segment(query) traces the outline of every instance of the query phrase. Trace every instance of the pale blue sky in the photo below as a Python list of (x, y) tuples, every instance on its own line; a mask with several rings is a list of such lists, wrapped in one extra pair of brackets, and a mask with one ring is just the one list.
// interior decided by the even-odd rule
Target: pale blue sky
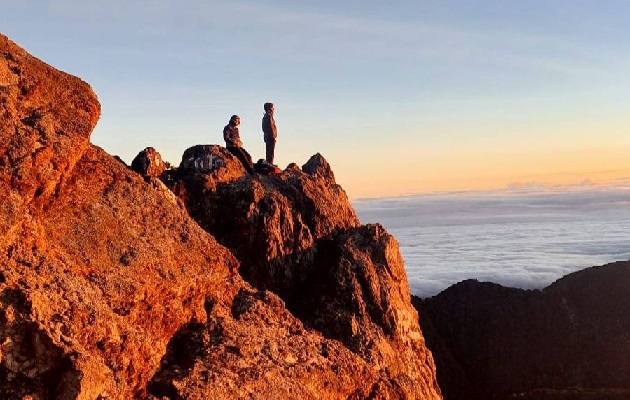
[(0, 31), (39, 58), (90, 83), (102, 102), (102, 115), (91, 141), (128, 162), (144, 147), (153, 146), (169, 161), (177, 165), (185, 148), (198, 144), (222, 143), (221, 130), (232, 114), (240, 114), (243, 143), (255, 159), (265, 156), (260, 127), (263, 102), (275, 102), (279, 132), (276, 162), (283, 168), (290, 162), (301, 164), (318, 151), (330, 161), (338, 180), (352, 198), (432, 191), (500, 187), (514, 182), (573, 183), (586, 179), (601, 180), (630, 176), (630, 117), (627, 112), (630, 105), (630, 32), (627, 21), (630, 3), (623, 1), (422, 1), (202, 1), (198, 0), (108, 1), (0, 1)]

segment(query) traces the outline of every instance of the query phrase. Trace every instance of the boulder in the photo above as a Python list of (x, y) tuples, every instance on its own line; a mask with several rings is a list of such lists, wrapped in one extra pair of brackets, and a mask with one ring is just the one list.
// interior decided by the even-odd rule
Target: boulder
[(134, 171), (146, 177), (152, 177), (156, 178), (161, 176), (167, 168), (167, 164), (162, 159), (160, 154), (152, 147), (148, 147), (143, 150), (132, 160), (131, 167)]

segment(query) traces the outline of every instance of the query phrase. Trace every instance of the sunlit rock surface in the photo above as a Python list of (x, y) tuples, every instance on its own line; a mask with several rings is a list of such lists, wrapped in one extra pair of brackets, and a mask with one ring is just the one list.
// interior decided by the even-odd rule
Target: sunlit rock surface
[[(358, 399), (441, 398), (430, 353), (425, 349), (395, 241), (377, 225), (362, 227), (324, 159), (314, 159), (304, 173), (296, 165), (277, 177), (245, 176), (241, 165), (224, 149), (216, 145), (185, 155), (180, 168), (159, 174), (148, 168), (137, 173), (88, 141), (99, 116), (100, 106), (90, 86), (33, 58), (5, 37), (0, 35), (0, 313), (0, 399), (224, 399), (243, 398)], [(300, 291), (311, 294), (300, 303)]]
[[(302, 168), (292, 163), (279, 175), (248, 175), (236, 163), (229, 164), (229, 157), (215, 147), (206, 147), (208, 157), (198, 152), (201, 147), (195, 146), (196, 159), (223, 158), (217, 169), (181, 168), (168, 174), (165, 180), (185, 203), (192, 217), (221, 243), (230, 249), (240, 261), (240, 274), (255, 287), (277, 293), (284, 301), (289, 311), (299, 318), (306, 326), (342, 343), (379, 372), (382, 382), (372, 391), (393, 393), (404, 398), (431, 398), (439, 396), (431, 354), (427, 351), (417, 320), (417, 313), (411, 304), (404, 266), (396, 240), (379, 225), (361, 225), (343, 190), (335, 181), (329, 165), (321, 155), (315, 154)], [(185, 154), (182, 165), (189, 160)]]

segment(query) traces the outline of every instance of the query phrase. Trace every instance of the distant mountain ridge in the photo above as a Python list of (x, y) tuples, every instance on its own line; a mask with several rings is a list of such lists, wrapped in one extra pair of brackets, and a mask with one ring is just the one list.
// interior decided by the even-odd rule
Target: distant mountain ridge
[(543, 290), (525, 290), (508, 288), (495, 284), (467, 280), (453, 286), (434, 297), (423, 300), (414, 297), (414, 303), (419, 310), (421, 326), (436, 361), (438, 377), (445, 399), (506, 399), (510, 398), (555, 399), (630, 399), (630, 262), (626, 261), (590, 268), (567, 275)]

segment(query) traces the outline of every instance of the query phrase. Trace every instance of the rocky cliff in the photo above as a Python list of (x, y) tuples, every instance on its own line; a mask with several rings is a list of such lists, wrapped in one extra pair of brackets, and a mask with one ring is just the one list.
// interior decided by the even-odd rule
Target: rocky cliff
[(421, 323), (429, 347), (435, 356), (439, 381), (446, 399), (506, 399), (515, 397), (529, 399), (630, 399), (630, 297), (627, 292), (630, 285), (630, 262), (618, 262), (603, 266), (586, 269), (566, 276), (545, 289), (528, 291), (469, 280), (462, 282), (427, 300), (413, 299), (422, 316)]
[(89, 142), (90, 134), (99, 117), (100, 106), (90, 86), (37, 60), (0, 34), (0, 254), (0, 399), (145, 399), (320, 398), (441, 399), (432, 358), (426, 347), (411, 303), (402, 262), (395, 240), (378, 225), (361, 226), (323, 157), (316, 156), (301, 168), (294, 165), (278, 176), (249, 176), (229, 153), (217, 146), (198, 146), (187, 151), (179, 168), (162, 174), (163, 182), (154, 177), (164, 168), (149, 165), (159, 158), (152, 152), (133, 166), (147, 172), (143, 177)]
[(301, 167), (291, 165), (280, 175), (247, 175), (230, 153), (218, 146), (197, 146), (186, 151), (179, 169), (167, 175), (165, 181), (185, 203), (191, 215), (202, 227), (233, 252), (240, 262), (240, 274), (256, 288), (276, 292), (284, 301), (289, 311), (298, 317), (306, 326), (342, 343), (379, 372), (399, 398), (429, 398), (439, 391), (434, 382), (433, 360), (426, 348), (417, 320), (417, 314), (411, 303), (402, 259), (395, 239), (379, 225), (361, 226), (343, 190), (336, 184), (334, 175), (325, 159), (318, 153)]

